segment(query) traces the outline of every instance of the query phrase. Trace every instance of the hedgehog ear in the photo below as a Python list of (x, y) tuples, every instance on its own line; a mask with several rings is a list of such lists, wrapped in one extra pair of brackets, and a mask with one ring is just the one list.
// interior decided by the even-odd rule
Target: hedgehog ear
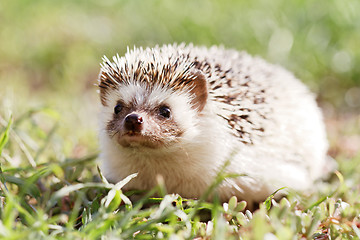
[(117, 89), (118, 85), (118, 83), (114, 81), (115, 80), (111, 77), (109, 75), (107, 72), (101, 70), (98, 79), (99, 89), (100, 95), (100, 99), (103, 106), (107, 106), (107, 98), (106, 98), (110, 90)]
[(199, 112), (201, 112), (205, 106), (207, 101), (208, 95), (207, 83), (206, 78), (203, 73), (199, 72), (201, 71), (197, 71), (191, 74), (194, 76), (193, 81), (192, 79), (193, 85), (193, 86), (190, 92), (193, 96), (194, 97), (191, 102), (192, 106)]

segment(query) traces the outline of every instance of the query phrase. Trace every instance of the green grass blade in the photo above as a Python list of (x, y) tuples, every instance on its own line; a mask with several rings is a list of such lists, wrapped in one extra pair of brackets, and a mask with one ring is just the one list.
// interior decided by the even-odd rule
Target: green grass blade
[(9, 139), (10, 130), (12, 125), (12, 119), (10, 116), (10, 120), (9, 120), (5, 130), (2, 134), (1, 132), (0, 139), (0, 156), (1, 156), (3, 148), (4, 148)]

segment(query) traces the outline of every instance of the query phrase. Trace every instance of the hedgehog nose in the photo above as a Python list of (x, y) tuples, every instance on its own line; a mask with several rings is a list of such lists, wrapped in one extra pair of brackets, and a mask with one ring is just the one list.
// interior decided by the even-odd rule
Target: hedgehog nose
[(136, 132), (140, 132), (142, 129), (143, 118), (137, 114), (130, 114), (126, 116), (125, 121), (125, 126), (126, 130)]

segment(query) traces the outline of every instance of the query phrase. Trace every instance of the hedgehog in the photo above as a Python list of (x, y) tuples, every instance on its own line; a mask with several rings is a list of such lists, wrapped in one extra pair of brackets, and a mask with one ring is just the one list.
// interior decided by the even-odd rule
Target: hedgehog
[(150, 190), (158, 184), (158, 176), (162, 177), (165, 187), (169, 193), (176, 193), (186, 198), (200, 198), (214, 181), (220, 170), (226, 165), (225, 172), (236, 176), (227, 178), (216, 188), (216, 194), (222, 202), (233, 196), (246, 201), (250, 204), (260, 202), (278, 189), (284, 187), (298, 191), (305, 191), (313, 188), (315, 181), (323, 177), (327, 162), (327, 139), (321, 111), (316, 102), (316, 96), (299, 80), (291, 73), (278, 65), (273, 65), (258, 57), (254, 57), (244, 52), (213, 46), (209, 48), (190, 44), (174, 44), (154, 47), (128, 49), (124, 56), (115, 55), (111, 61), (104, 56), (98, 81), (100, 100), (100, 167), (108, 181), (117, 182), (134, 173), (139, 174), (125, 186), (123, 190)]

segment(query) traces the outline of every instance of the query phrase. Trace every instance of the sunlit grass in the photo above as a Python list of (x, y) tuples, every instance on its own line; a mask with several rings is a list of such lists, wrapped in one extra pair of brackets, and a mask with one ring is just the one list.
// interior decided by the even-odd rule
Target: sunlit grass
[[(97, 153), (78, 158), (57, 159), (62, 148), (54, 149), (52, 145), (60, 136), (56, 136), (56, 119), (43, 112), (50, 111), (45, 109), (27, 112), (1, 121), (0, 149), (2, 153), (1, 158), (1, 172), (0, 237), (7, 239), (52, 239), (110, 239), (114, 238), (129, 239), (194, 239), (240, 239), (317, 239), (352, 239), (360, 237), (360, 221), (359, 217), (360, 201), (358, 169), (360, 165), (360, 156), (344, 160), (339, 162), (339, 171), (327, 182), (323, 183), (311, 194), (290, 193), (288, 197), (276, 202), (272, 195), (254, 211), (245, 210), (246, 202), (231, 198), (229, 203), (221, 204), (217, 201), (206, 203), (207, 195), (198, 200), (184, 199), (177, 195), (162, 195), (166, 191), (162, 185), (145, 195), (141, 200), (132, 202), (127, 193), (121, 191), (122, 186), (136, 176), (134, 175), (114, 185), (107, 182), (96, 167)], [(216, 187), (227, 175), (220, 172), (212, 187)], [(37, 123), (32, 119), (43, 120), (48, 119), (52, 127), (42, 126), (42, 120)], [(32, 149), (27, 145), (33, 141), (39, 143), (40, 147)], [(161, 194), (162, 198), (150, 198), (153, 193)]]

